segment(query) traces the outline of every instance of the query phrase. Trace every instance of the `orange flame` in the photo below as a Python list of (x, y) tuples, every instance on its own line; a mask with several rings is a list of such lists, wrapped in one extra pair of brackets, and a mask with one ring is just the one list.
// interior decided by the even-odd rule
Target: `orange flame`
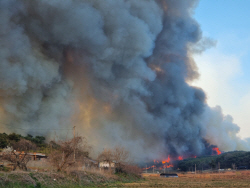
[(151, 168), (156, 168), (156, 166), (154, 165), (152, 166), (150, 166), (146, 168), (141, 168), (144, 170), (153, 169)]
[(221, 152), (218, 147), (214, 148), (211, 150), (216, 151), (217, 155), (220, 155), (221, 153)]
[(170, 157), (169, 154), (167, 159), (162, 161), (162, 164), (169, 163), (170, 161)]
[(174, 166), (171, 164), (169, 165), (164, 165), (164, 168), (170, 168)]
[(183, 160), (183, 156), (179, 156), (178, 159), (179, 160)]

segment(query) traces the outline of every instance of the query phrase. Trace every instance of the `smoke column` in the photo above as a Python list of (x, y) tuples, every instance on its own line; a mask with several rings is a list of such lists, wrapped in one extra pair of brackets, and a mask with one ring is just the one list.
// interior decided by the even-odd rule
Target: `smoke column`
[(1, 0), (0, 6), (0, 117), (2, 129), (6, 131), (16, 131), (18, 127), (19, 133), (42, 134), (52, 138), (54, 129), (60, 129), (56, 134), (63, 139), (72, 133), (66, 130), (76, 125), (79, 134), (85, 136), (96, 152), (100, 151), (104, 148), (119, 145), (126, 147), (136, 159), (149, 159), (165, 157), (169, 154), (174, 155), (201, 155), (205, 153), (209, 144), (217, 145), (220, 149), (226, 151), (239, 149), (250, 150), (248, 143), (238, 137), (239, 127), (233, 123), (232, 116), (225, 116), (219, 107), (211, 108), (206, 103), (206, 96), (201, 88), (192, 87), (188, 84), (199, 76), (192, 54), (203, 49), (199, 44), (203, 39), (199, 24), (192, 17), (193, 11), (198, 2), (194, 0), (184, 1), (161, 0), (25, 0)]

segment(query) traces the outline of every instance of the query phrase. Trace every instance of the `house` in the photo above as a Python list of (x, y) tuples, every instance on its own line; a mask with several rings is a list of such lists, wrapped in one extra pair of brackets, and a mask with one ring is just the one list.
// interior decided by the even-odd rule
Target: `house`
[(84, 158), (82, 162), (82, 170), (94, 168), (97, 168), (98, 166), (98, 162), (89, 158), (85, 157)]
[(44, 155), (46, 154), (40, 153), (28, 153), (29, 156), (31, 156), (33, 160), (38, 160), (45, 159), (49, 156)]
[(98, 168), (111, 168), (109, 167), (114, 168), (115, 168), (115, 162), (101, 161), (100, 161), (98, 166), (100, 167)]
[[(49, 156), (46, 156), (46, 155), (42, 153), (38, 153), (34, 152), (35, 153), (27, 153), (26, 155), (31, 157), (32, 160), (39, 160), (47, 158)], [(22, 151), (18, 151), (14, 150), (13, 156), (15, 156), (15, 155), (19, 157), (20, 158), (25, 155), (24, 151), (20, 152)], [(0, 153), (0, 157), (2, 157), (2, 155), (4, 154)]]

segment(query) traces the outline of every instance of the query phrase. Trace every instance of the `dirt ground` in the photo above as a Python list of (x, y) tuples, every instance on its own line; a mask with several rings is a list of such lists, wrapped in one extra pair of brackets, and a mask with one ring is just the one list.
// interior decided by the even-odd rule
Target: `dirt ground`
[(213, 173), (193, 174), (177, 174), (180, 176), (177, 178), (167, 178), (159, 177), (159, 174), (143, 174), (145, 181), (134, 183), (127, 183), (115, 185), (109, 187), (182, 187), (184, 188), (189, 187), (189, 188), (196, 187), (198, 188), (203, 187), (237, 187), (250, 187), (250, 171), (235, 171), (237, 172), (230, 171), (232, 172), (217, 173)]

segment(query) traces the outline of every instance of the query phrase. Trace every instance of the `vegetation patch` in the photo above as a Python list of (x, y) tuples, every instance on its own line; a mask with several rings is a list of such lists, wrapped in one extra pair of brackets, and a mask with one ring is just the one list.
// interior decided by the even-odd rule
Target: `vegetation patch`
[(41, 172), (34, 173), (22, 172), (0, 173), (0, 187), (12, 188), (27, 187), (31, 188), (36, 186), (36, 188), (41, 187), (51, 188), (58, 187), (85, 187), (85, 186), (90, 187), (103, 186), (113, 184), (125, 183), (130, 182), (138, 181), (143, 180), (138, 176), (131, 175), (131, 176), (119, 174), (120, 175), (112, 175), (101, 173), (96, 173), (81, 171), (73, 171), (68, 174), (64, 173), (39, 173)]
[(185, 159), (181, 161), (179, 161), (176, 167), (182, 171), (190, 171), (196, 165), (197, 170), (216, 169), (216, 168), (225, 169), (229, 169), (227, 168), (234, 169), (246, 169), (250, 168), (250, 152), (240, 151), (232, 151), (234, 152), (230, 152), (224, 153), (220, 155), (210, 156), (206, 156), (194, 158)]

